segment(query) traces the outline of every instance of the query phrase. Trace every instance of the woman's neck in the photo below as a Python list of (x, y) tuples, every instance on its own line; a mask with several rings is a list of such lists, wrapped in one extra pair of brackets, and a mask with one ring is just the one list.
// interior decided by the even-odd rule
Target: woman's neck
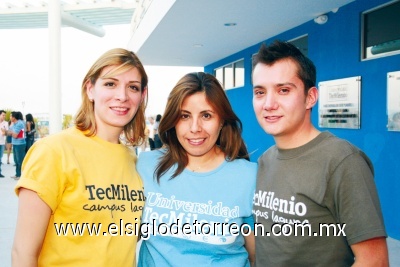
[(219, 166), (225, 159), (225, 155), (224, 154), (220, 149), (219, 147), (215, 146), (215, 147), (204, 155), (200, 156), (194, 156), (188, 155), (189, 162), (188, 163), (186, 167), (188, 169), (194, 172), (207, 172), (213, 170)]

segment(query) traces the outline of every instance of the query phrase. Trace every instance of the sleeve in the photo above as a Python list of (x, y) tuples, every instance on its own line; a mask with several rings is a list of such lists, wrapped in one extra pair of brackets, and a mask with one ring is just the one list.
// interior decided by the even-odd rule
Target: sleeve
[(22, 136), (20, 136), (21, 129), (22, 131), (25, 128), (23, 123), (19, 121), (19, 122), (15, 124), (13, 128), (13, 132), (14, 132), (18, 134), (18, 137), (16, 138), (22, 138)]
[(246, 224), (250, 225), (251, 230), (254, 231), (254, 223), (255, 223), (253, 215), (253, 200), (256, 188), (256, 186), (257, 168), (258, 164), (254, 163), (251, 163), (250, 167), (247, 172), (247, 175), (243, 176), (245, 177), (249, 177), (249, 200), (248, 202), (250, 206), (249, 208), (249, 212), (250, 216), (246, 217), (243, 218), (243, 222)]
[[(8, 123), (4, 121), (0, 126), (0, 127), (6, 131), (8, 131)], [(0, 136), (5, 136), (8, 134), (4, 133), (2, 132), (4, 131), (0, 131)]]
[(36, 142), (28, 152), (23, 162), (21, 179), (18, 182), (15, 188), (15, 191), (18, 196), (20, 187), (22, 187), (36, 192), (41, 199), (50, 207), (53, 213), (61, 199), (65, 186), (64, 187), (66, 176), (63, 174), (62, 169), (61, 156), (57, 153), (54, 150), (50, 145), (42, 142)]
[(331, 208), (339, 223), (345, 224), (344, 232), (350, 245), (373, 238), (378, 237), (386, 236), (382, 213), (373, 175), (373, 171), (368, 164), (366, 159), (359, 153), (353, 153), (344, 159), (335, 170), (331, 179), (329, 191), (331, 195), (330, 197), (333, 201)]
[(251, 216), (245, 217), (243, 219), (244, 224), (246, 224), (246, 226), (249, 225), (251, 230), (254, 231), (254, 219), (252, 215)]

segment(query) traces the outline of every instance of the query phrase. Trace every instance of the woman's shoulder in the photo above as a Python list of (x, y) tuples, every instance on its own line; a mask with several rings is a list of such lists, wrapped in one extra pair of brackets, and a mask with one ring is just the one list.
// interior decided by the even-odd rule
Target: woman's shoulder
[(57, 133), (51, 134), (45, 137), (40, 138), (38, 141), (39, 144), (45, 144), (56, 147), (61, 147), (65, 145), (70, 145), (72, 142), (72, 144), (77, 140), (75, 139), (84, 136), (80, 131), (74, 128), (69, 128), (61, 131)]
[(235, 166), (235, 168), (240, 169), (256, 171), (257, 169), (257, 163), (249, 161), (245, 159), (236, 159), (232, 161), (231, 160), (231, 165)]
[(165, 150), (163, 149), (156, 149), (158, 150), (147, 151), (141, 152), (138, 157), (138, 163), (141, 162), (158, 161), (158, 160), (161, 156), (165, 154)]

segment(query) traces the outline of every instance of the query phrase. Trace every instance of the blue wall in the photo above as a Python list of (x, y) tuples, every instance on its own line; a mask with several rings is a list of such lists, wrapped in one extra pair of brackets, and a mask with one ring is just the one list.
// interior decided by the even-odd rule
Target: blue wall
[[(400, 132), (387, 132), (386, 98), (387, 94), (387, 72), (400, 71), (400, 55), (396, 55), (363, 61), (360, 60), (361, 50), (361, 13), (365, 11), (391, 1), (377, 0), (355, 1), (339, 9), (337, 13), (328, 13), (329, 19), (325, 25), (319, 25), (311, 21), (264, 41), (269, 43), (276, 39), (289, 40), (308, 34), (308, 55), (317, 67), (317, 82), (356, 76), (361, 76), (361, 129), (356, 130), (323, 128), (318, 129), (322, 131), (328, 130), (337, 136), (348, 140), (363, 150), (373, 161), (375, 169), (375, 178), (380, 198), (387, 230), (389, 235), (393, 238), (400, 239)], [(255, 161), (267, 148), (274, 144), (273, 138), (265, 133), (258, 125), (252, 107), (251, 62), (252, 55), (256, 53), (261, 43), (204, 67), (206, 72), (213, 73), (214, 69), (242, 58), (245, 58), (245, 86), (227, 91), (228, 96), (235, 111), (242, 121), (244, 129), (243, 136), (250, 152), (252, 151), (251, 160)], [(313, 108), (312, 121), (318, 125), (318, 108)]]

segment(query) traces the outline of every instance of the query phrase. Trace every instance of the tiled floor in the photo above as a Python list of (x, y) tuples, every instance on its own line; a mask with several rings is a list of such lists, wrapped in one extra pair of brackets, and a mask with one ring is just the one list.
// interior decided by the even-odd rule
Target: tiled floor
[[(3, 178), (0, 178), (0, 266), (5, 267), (11, 267), (11, 251), (16, 222), (18, 203), (18, 199), (14, 192), (14, 187), (17, 182), (9, 177), (15, 174), (15, 168), (12, 161), (11, 164), (2, 164), (2, 173), (7, 177)], [(400, 267), (400, 241), (392, 238), (388, 238), (389, 254), (391, 267)], [(6, 163), (6, 158), (4, 154), (3, 158), (3, 162)]]

